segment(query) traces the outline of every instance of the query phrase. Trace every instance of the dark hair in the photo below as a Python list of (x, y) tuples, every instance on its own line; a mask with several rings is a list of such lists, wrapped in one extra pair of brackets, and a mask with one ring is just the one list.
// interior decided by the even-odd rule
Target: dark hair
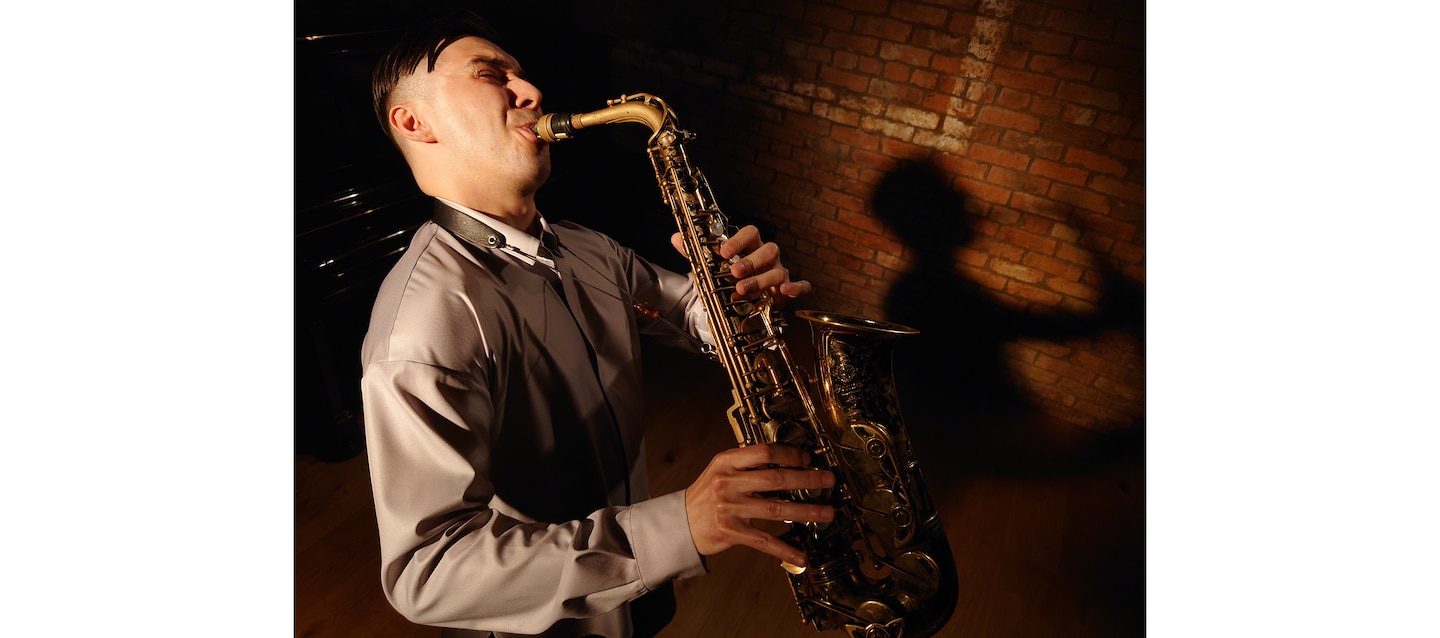
[(463, 38), (472, 36), (482, 38), (501, 46), (498, 34), (482, 17), (472, 10), (455, 11), (447, 16), (421, 23), (407, 30), (389, 49), (377, 64), (372, 74), (372, 100), (375, 114), (386, 136), (390, 136), (388, 121), (388, 102), (391, 93), (402, 78), (414, 72), (423, 58), (428, 61), (426, 71), (433, 72), (439, 56), (449, 45)]

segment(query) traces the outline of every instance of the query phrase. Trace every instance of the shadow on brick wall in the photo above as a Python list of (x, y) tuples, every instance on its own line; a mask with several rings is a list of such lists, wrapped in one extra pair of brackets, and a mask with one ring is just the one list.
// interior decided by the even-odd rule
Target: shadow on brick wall
[(927, 161), (906, 161), (885, 177), (874, 194), (873, 208), (915, 255), (912, 268), (897, 280), (887, 298), (887, 318), (920, 330), (920, 334), (904, 341), (895, 356), (895, 375), (911, 435), (920, 449), (945, 450), (951, 458), (942, 466), (967, 473), (1043, 475), (1077, 472), (1143, 453), (1143, 420), (1104, 432), (1080, 427), (1050, 416), (1014, 381), (1015, 373), (1003, 349), (1018, 338), (1052, 341), (1095, 336), (1106, 330), (1123, 330), (1143, 341), (1143, 289), (1096, 261), (1105, 283), (1096, 313), (1084, 314), (1017, 310), (1000, 304), (984, 287), (957, 271), (954, 254), (977, 239), (977, 225), (983, 218), (966, 210), (966, 194), (952, 188), (939, 170)]

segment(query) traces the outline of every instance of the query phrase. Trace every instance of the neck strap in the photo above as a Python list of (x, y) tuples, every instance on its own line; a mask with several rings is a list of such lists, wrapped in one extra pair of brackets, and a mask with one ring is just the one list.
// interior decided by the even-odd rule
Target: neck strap
[(435, 203), (433, 219), (437, 224), (468, 242), (478, 247), (500, 249), (506, 247), (506, 241), (503, 235), (489, 226), (472, 217), (454, 209), (437, 199)]

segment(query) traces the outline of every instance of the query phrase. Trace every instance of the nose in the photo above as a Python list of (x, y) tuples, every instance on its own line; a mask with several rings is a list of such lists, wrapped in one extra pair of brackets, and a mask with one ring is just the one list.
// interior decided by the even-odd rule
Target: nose
[(516, 78), (509, 83), (513, 96), (514, 108), (538, 109), (542, 99), (542, 93), (535, 85), (524, 79)]

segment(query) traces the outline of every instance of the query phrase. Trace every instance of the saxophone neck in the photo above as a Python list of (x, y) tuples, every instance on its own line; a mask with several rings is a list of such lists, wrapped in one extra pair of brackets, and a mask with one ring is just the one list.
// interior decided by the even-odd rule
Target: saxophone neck
[(594, 111), (582, 113), (556, 113), (543, 115), (531, 128), (539, 138), (548, 142), (556, 142), (568, 139), (579, 130), (601, 125), (619, 123), (637, 123), (645, 125), (652, 133), (650, 140), (651, 145), (662, 139), (665, 133), (676, 131), (675, 125), (676, 117), (663, 100), (650, 94), (638, 93), (619, 97), (609, 101), (609, 106)]

